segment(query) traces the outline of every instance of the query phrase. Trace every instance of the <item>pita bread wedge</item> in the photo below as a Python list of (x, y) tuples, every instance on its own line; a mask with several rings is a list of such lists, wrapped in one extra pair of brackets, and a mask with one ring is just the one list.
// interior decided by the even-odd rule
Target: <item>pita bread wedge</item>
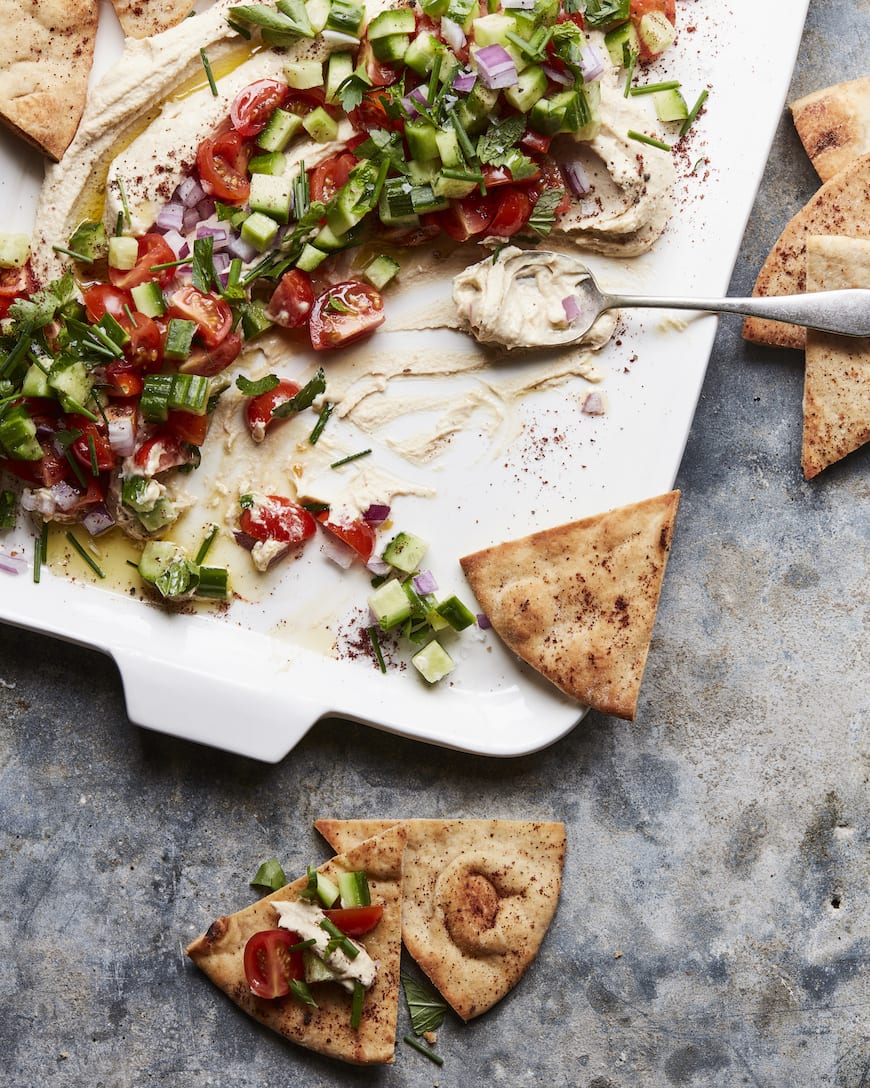
[[(806, 287), (806, 239), (808, 235), (839, 235), (854, 238), (870, 238), (870, 154), (865, 154), (839, 172), (821, 187), (813, 198), (789, 222), (771, 251), (757, 277), (753, 292), (757, 296), (779, 296), (803, 292)], [(743, 336), (747, 340), (764, 345), (800, 349), (805, 345), (806, 331), (803, 327), (755, 318), (745, 318), (743, 325)]]
[(492, 547), (459, 560), (470, 585), (494, 629), (510, 649), (568, 695), (597, 710), (633, 721), (681, 493), (673, 492)]
[(340, 872), (364, 870), (368, 876), (373, 903), (384, 903), (384, 914), (375, 929), (361, 940), (367, 952), (379, 964), (375, 982), (366, 993), (361, 1022), (357, 1029), (350, 1027), (351, 996), (335, 983), (317, 984), (314, 995), (320, 1008), (312, 1009), (291, 995), (273, 1000), (260, 999), (251, 992), (245, 977), (243, 959), (246, 942), (255, 932), (277, 927), (278, 915), (273, 903), (298, 899), (308, 880), (305, 876), (231, 916), (219, 918), (187, 948), (187, 954), (233, 1001), (253, 1017), (303, 1047), (355, 1064), (393, 1063), (400, 978), (402, 863), (406, 834), (402, 826), (394, 826), (375, 838), (367, 839), (323, 865), (317, 871), (335, 879)]
[[(870, 338), (840, 337), (807, 330), (802, 466), (806, 478), (810, 479), (870, 440)], [(870, 287), (870, 241), (847, 238), (810, 236), (807, 240), (807, 287), (811, 290)]]
[[(407, 833), (402, 918), (402, 934), (406, 948), (458, 1015), (466, 1021), (487, 1011), (516, 985), (535, 957), (554, 914), (559, 896), (566, 841), (563, 823), (472, 819), (412, 819), (401, 822)], [(335, 850), (349, 849), (352, 844), (393, 824), (390, 820), (322, 820), (314, 825)]]
[(37, 3), (20, 0), (0, 0), (0, 26), (4, 27), (0, 45), (0, 119), (17, 134), (54, 160), (59, 160), (74, 136), (85, 104), (98, 22), (98, 0), (41, 0)]
[(858, 157), (870, 152), (870, 75), (816, 91), (791, 103), (790, 107), (799, 137), (821, 180), (825, 182)]
[(144, 38), (160, 32), (178, 24), (186, 17), (193, 7), (195, 0), (112, 0), (112, 4), (126, 36), (136, 38)]

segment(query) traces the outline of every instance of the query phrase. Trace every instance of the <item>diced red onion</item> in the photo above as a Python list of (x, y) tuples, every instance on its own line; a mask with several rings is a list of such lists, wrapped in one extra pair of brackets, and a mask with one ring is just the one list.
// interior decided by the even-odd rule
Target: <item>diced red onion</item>
[(197, 226), (196, 233), (196, 238), (201, 239), (209, 236), (213, 238), (213, 250), (216, 252), (222, 249), (227, 245), (229, 238), (229, 233), (227, 229), (223, 227), (214, 226), (206, 223), (201, 223)]
[(484, 613), (480, 613), (476, 615), (477, 624), (480, 629), (489, 629), (492, 625), (488, 617)]
[(379, 525), (386, 521), (390, 514), (391, 510), (390, 506), (385, 504), (371, 504), (363, 515), (364, 520), (369, 523), (375, 525)]
[(213, 265), (219, 281), (222, 287), (226, 289), (229, 279), (230, 256), (224, 252), (218, 252), (213, 255)]
[(543, 70), (550, 80), (566, 86), (574, 84), (574, 78), (573, 74), (556, 68), (550, 65), (542, 65)]
[(373, 574), (378, 577), (383, 577), (391, 572), (392, 567), (381, 558), (373, 555), (366, 564), (366, 568)]
[(182, 245), (177, 256), (181, 259), (188, 258), (191, 254), (191, 248), (188, 242), (186, 240)]
[(172, 229), (163, 234), (164, 239), (170, 247), (177, 259), (182, 249), (186, 244), (184, 237), (180, 234), (178, 230)]
[(120, 457), (125, 458), (131, 456), (135, 451), (135, 423), (133, 413), (129, 412), (125, 414), (118, 412), (108, 419), (108, 441), (113, 451)]
[(583, 50), (581, 56), (580, 70), (585, 82), (590, 82), (596, 80), (603, 74), (604, 68), (604, 62), (599, 52), (594, 45), (588, 43)]
[(323, 537), (321, 543), (321, 550), (323, 554), (342, 569), (347, 570), (352, 564), (356, 554), (354, 550), (327, 532)]
[(0, 571), (10, 574), (17, 575), (25, 570), (27, 565), (26, 560), (22, 557), (9, 554), (0, 550)]
[(601, 392), (594, 391), (587, 394), (582, 405), (581, 410), (584, 414), (596, 416), (606, 414), (606, 406), (604, 398)]
[(587, 194), (591, 188), (591, 182), (582, 165), (578, 162), (571, 162), (573, 163), (562, 164), (562, 169), (571, 190), (577, 196), (581, 196)]
[(489, 89), (499, 89), (516, 85), (518, 78), (516, 67), (514, 62), (503, 46), (494, 43), (481, 49), (476, 53), (475, 58), (480, 78), (484, 85)]
[(477, 80), (477, 73), (470, 71), (462, 72), (455, 77), (452, 85), (455, 90), (463, 94), (468, 94), (473, 88)]
[(570, 295), (563, 298), (561, 301), (568, 323), (572, 324), (576, 321), (580, 314), (580, 309), (577, 298), (575, 295)]
[(421, 85), (412, 91), (402, 99), (402, 105), (413, 119), (420, 115), (417, 107), (418, 104), (426, 105), (428, 101), (426, 89)]
[(455, 51), (461, 50), (465, 45), (467, 40), (461, 26), (453, 20), (443, 16), (440, 21), (440, 27), (442, 36), (447, 45)]
[(199, 213), (196, 207), (185, 209), (182, 225), (182, 232), (187, 235), (196, 227), (203, 217)]
[(200, 221), (208, 219), (215, 215), (216, 207), (215, 200), (209, 196), (205, 196), (196, 206)]
[(238, 236), (236, 237), (231, 237), (227, 246), (227, 251), (231, 257), (240, 259), (244, 262), (250, 261), (257, 255), (257, 250), (255, 246)]
[(415, 590), (419, 595), (423, 596), (434, 593), (438, 590), (437, 582), (433, 574), (430, 570), (422, 571), (413, 578), (413, 586)]
[(205, 196), (204, 191), (196, 178), (192, 176), (188, 176), (181, 181), (176, 190), (175, 197), (183, 204), (185, 208), (192, 208), (199, 204)]
[(159, 229), (165, 231), (172, 230), (179, 231), (182, 225), (185, 209), (184, 205), (180, 202), (171, 201), (163, 207), (159, 213), (156, 220), (156, 225)]
[(240, 530), (235, 530), (233, 536), (236, 543), (244, 549), (250, 552), (253, 548), (257, 541), (254, 537)]
[(401, 99), (402, 106), (412, 121), (419, 117), (419, 112), (416, 107), (413, 94), (408, 94)]
[(60, 481), (48, 489), (43, 488), (35, 489), (25, 488), (21, 495), (21, 508), (33, 512), (37, 512), (49, 517), (58, 512), (68, 512), (79, 502), (81, 495), (64, 481)]
[(88, 532), (92, 537), (96, 537), (114, 527), (115, 521), (104, 504), (98, 504), (91, 508), (88, 512), (82, 519), (82, 523)]

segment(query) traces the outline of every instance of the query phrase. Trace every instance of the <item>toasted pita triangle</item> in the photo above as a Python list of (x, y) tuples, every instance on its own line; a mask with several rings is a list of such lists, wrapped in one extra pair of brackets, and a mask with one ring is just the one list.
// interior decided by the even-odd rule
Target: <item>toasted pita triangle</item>
[(492, 547), (460, 559), (467, 580), (495, 630), (509, 648), (567, 694), (600, 711), (633, 721), (673, 532), (680, 492), (673, 492)]
[[(809, 479), (870, 440), (870, 338), (839, 337), (807, 330), (802, 465), (805, 477)], [(807, 287), (811, 290), (870, 287), (870, 242), (851, 238), (810, 236), (807, 240)]]
[(822, 181), (827, 181), (856, 158), (870, 152), (870, 75), (816, 91), (793, 102), (790, 107), (797, 132), (806, 151)]
[[(799, 293), (806, 289), (806, 238), (810, 235), (837, 235), (855, 238), (870, 238), (870, 153), (860, 157), (835, 175), (819, 189), (815, 196), (791, 219), (768, 256), (757, 277), (753, 292), (757, 296), (778, 296)], [(745, 318), (743, 325), (744, 339), (764, 345), (802, 349), (806, 340), (806, 331), (803, 327), (755, 318)]]
[(333, 983), (318, 985), (315, 996), (320, 1008), (312, 1009), (291, 996), (270, 1001), (254, 997), (246, 981), (243, 964), (244, 947), (253, 932), (277, 927), (277, 915), (271, 904), (275, 901), (297, 899), (308, 881), (305, 876), (231, 916), (219, 918), (187, 948), (187, 954), (233, 1001), (253, 1017), (303, 1047), (353, 1063), (393, 1063), (400, 977), (402, 865), (406, 834), (402, 826), (394, 826), (378, 837), (365, 840), (317, 869), (334, 879), (339, 872), (364, 870), (368, 875), (373, 901), (385, 904), (380, 924), (363, 940), (367, 953), (379, 963), (377, 979), (366, 995), (360, 1028), (350, 1027), (351, 996)]
[(0, 119), (18, 135), (55, 160), (59, 160), (73, 138), (84, 108), (92, 63), (98, 20), (98, 0), (41, 0), (40, 4), (21, 0), (0, 0), (0, 25), (4, 29), (0, 41)]
[(136, 38), (148, 37), (176, 25), (182, 21), (194, 6), (194, 0), (112, 0), (113, 6), (126, 36)]
[[(407, 949), (459, 1016), (467, 1020), (484, 1013), (515, 986), (535, 957), (554, 914), (560, 891), (566, 841), (563, 823), (500, 820), (410, 819), (400, 823), (408, 831), (401, 933)], [(314, 825), (334, 849), (345, 850), (360, 840), (395, 824), (390, 820), (322, 820)]]

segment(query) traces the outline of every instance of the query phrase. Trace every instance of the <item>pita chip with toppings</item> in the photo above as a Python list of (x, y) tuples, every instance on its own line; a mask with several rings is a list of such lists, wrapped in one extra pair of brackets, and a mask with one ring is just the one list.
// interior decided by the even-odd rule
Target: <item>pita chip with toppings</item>
[(821, 180), (825, 182), (857, 158), (870, 152), (870, 75), (818, 90), (791, 103), (790, 107), (799, 137)]
[(514, 653), (571, 697), (602, 712), (633, 721), (672, 538), (680, 492), (672, 492), (482, 550), (459, 560), (470, 585), (496, 633)]
[(402, 866), (406, 835), (403, 826), (388, 827), (383, 834), (359, 842), (317, 869), (334, 883), (342, 873), (365, 872), (373, 904), (384, 907), (382, 915), (372, 931), (359, 939), (369, 959), (375, 962), (374, 980), (365, 991), (358, 1027), (352, 1025), (352, 998), (348, 990), (334, 980), (310, 986), (318, 1007), (314, 1008), (291, 993), (271, 999), (254, 994), (245, 972), (245, 947), (254, 934), (276, 929), (283, 918), (289, 929), (310, 878), (303, 877), (234, 914), (219, 918), (186, 949), (189, 956), (219, 988), (248, 1014), (297, 1044), (317, 1052), (355, 1064), (393, 1063), (394, 1055), (400, 975), (402, 896)]
[[(802, 466), (806, 478), (810, 479), (870, 440), (870, 338), (841, 337), (808, 330), (806, 348)], [(870, 287), (870, 241), (832, 236), (825, 237), (811, 236), (807, 240), (807, 286), (809, 290), (832, 290), (846, 288)]]
[[(487, 1011), (516, 985), (535, 958), (555, 912), (560, 891), (566, 843), (565, 824), (552, 822), (464, 819), (409, 819), (398, 824), (408, 833), (403, 883), (402, 936), (407, 950), (458, 1015), (467, 1021)], [(335, 850), (350, 850), (354, 844), (397, 823), (390, 820), (317, 820), (314, 825)]]

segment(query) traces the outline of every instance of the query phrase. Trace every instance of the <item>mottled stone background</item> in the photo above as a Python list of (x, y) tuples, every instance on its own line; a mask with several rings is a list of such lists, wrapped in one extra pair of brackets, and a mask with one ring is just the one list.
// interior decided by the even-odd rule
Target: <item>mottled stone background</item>
[[(53, 1084), (98, 1088), (301, 1085), (544, 1085), (590, 1088), (868, 1086), (869, 1082), (867, 957), (868, 492), (868, 447), (807, 485), (799, 472), (801, 357), (748, 347), (731, 319), (722, 327), (679, 479), (684, 498), (636, 725), (591, 714), (571, 736), (536, 756), (499, 762), (438, 750), (336, 720), (322, 722), (280, 766), (265, 766), (142, 731), (128, 723), (116, 669), (96, 653), (0, 627), (0, 1083), (16, 1088)], [(181, 948), (215, 916), (246, 904), (252, 865), (276, 853), (294, 866), (327, 856), (310, 823), (323, 814), (548, 817), (567, 821), (570, 843), (561, 905), (538, 959), (518, 988), (491, 1013), (467, 1026), (450, 1019), (440, 1033), (441, 1071), (400, 1043), (395, 1067), (358, 1071), (300, 1052), (238, 1014), (185, 959)], [(869, 6), (866, 0), (813, 0), (790, 97), (868, 71)], [(749, 293), (756, 271), (785, 221), (813, 193), (817, 182), (785, 114), (732, 281), (732, 294)]]

